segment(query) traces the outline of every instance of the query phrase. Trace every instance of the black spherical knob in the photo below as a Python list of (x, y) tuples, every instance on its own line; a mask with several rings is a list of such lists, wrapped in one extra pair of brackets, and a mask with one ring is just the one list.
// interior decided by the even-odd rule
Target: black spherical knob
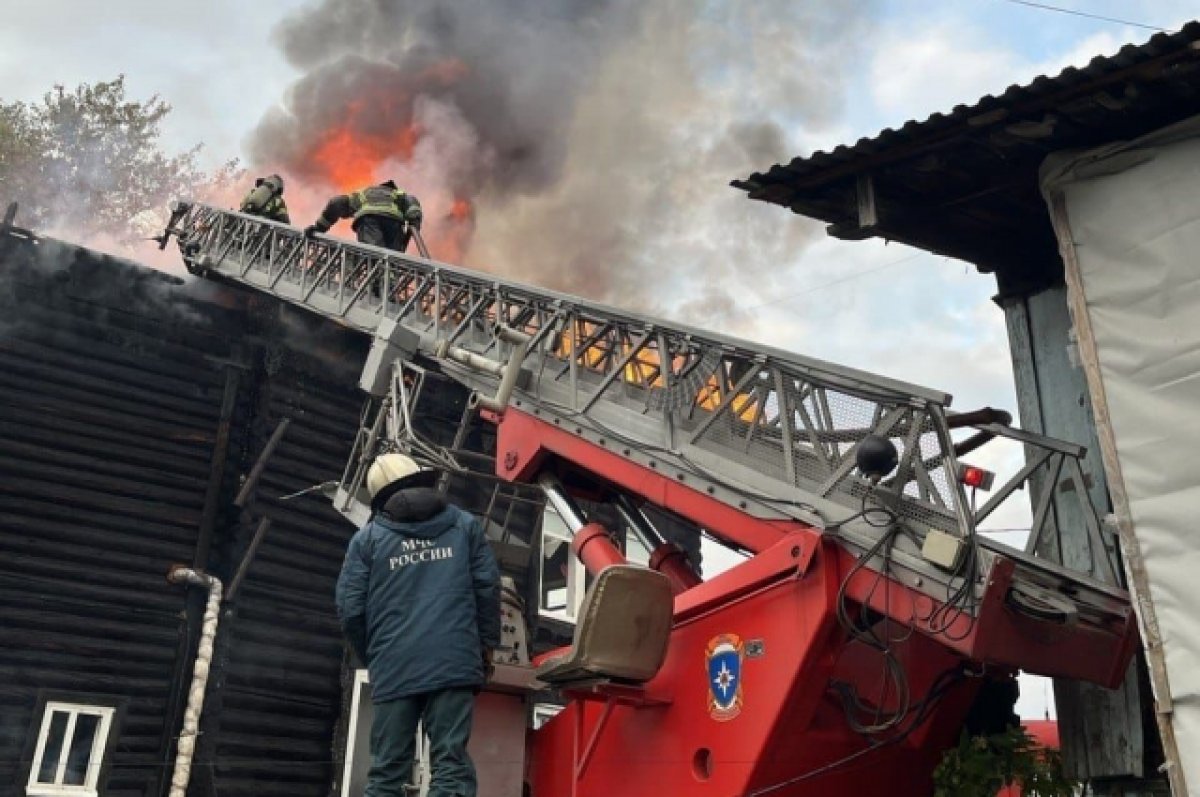
[(887, 438), (873, 434), (869, 434), (861, 440), (856, 450), (856, 465), (863, 475), (873, 481), (877, 481), (887, 475), (896, 468), (898, 461), (898, 454), (895, 445)]

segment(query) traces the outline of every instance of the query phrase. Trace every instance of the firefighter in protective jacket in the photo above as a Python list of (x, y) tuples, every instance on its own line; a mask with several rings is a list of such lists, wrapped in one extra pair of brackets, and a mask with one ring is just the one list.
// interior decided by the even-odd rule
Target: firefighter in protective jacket
[(420, 230), (423, 216), (421, 206), (416, 197), (396, 187), (395, 181), (389, 180), (377, 185), (368, 187), (352, 193), (331, 198), (317, 221), (305, 229), (306, 236), (327, 232), (339, 219), (350, 218), (359, 242), (405, 252), (413, 230)]
[(290, 219), (286, 205), (283, 199), (284, 182), (279, 175), (271, 175), (264, 178), (260, 177), (256, 180), (254, 188), (249, 191), (239, 207), (240, 212), (290, 224)]
[(378, 456), (367, 473), (367, 488), (372, 497), (372, 518), (350, 541), (336, 589), (338, 615), (352, 649), (367, 666), (372, 690), (371, 768), (364, 797), (402, 797), (412, 778), (417, 724), (421, 720), (430, 744), (430, 797), (476, 797), (475, 770), (466, 750), (476, 695), (491, 671), (492, 652), (500, 643), (500, 573), (480, 521), (447, 501), (436, 488), (437, 472), (422, 469), (407, 455), (391, 453)]

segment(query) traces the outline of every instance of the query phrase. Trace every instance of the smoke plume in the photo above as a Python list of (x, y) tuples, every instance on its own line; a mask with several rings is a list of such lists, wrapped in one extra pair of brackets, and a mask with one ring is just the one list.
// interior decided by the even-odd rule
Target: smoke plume
[(283, 22), (276, 35), (289, 61), (304, 72), (280, 105), (264, 117), (249, 141), (252, 163), (291, 176), (287, 196), (298, 213), (316, 214), (327, 195), (392, 177), (426, 206), (427, 234), (436, 257), (572, 293), (703, 322), (705, 314), (726, 314), (769, 297), (781, 270), (805, 244), (813, 229), (728, 187), (728, 181), (799, 154), (805, 132), (833, 124), (839, 114), (845, 70), (873, 10), (869, 4), (755, 3), (748, 0), (486, 0), (328, 0)]

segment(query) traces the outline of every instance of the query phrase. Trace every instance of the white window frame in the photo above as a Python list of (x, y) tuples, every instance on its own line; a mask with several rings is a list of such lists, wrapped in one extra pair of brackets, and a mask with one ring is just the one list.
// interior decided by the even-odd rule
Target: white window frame
[[(541, 552), (538, 564), (538, 616), (572, 624), (576, 623), (586, 593), (586, 570), (582, 562), (572, 549), (573, 535), (567, 527), (565, 523), (551, 505), (547, 504), (541, 527)], [(561, 609), (546, 609), (543, 605), (544, 591), (542, 581), (544, 573), (546, 543), (548, 539), (560, 542), (567, 546), (567, 563), (566, 606)]]
[(351, 700), (351, 704), (345, 749), (341, 787), (341, 797), (350, 797), (350, 790), (353, 773), (354, 756), (358, 742), (357, 736), (359, 715), (364, 702), (369, 702), (370, 698), (366, 693), (365, 687), (369, 685), (369, 676), (368, 669), (355, 669)]
[(647, 549), (642, 541), (632, 529), (627, 529), (625, 536), (624, 553), (629, 564), (644, 568), (649, 568), (649, 562), (653, 552)]
[(534, 703), (531, 715), (531, 725), (533, 730), (538, 730), (562, 711), (563, 706), (551, 703)]
[[(27, 797), (98, 797), (99, 778), (103, 767), (109, 736), (116, 707), (57, 701), (47, 701), (44, 706), (41, 726), (26, 788)], [(99, 721), (87, 763), (87, 774), (83, 784), (69, 785), (62, 783), (66, 773), (66, 767), (79, 715), (96, 716)], [(67, 719), (58, 766), (54, 776), (54, 783), (39, 782), (38, 777), (42, 766), (52, 721), (56, 713), (66, 713)]]

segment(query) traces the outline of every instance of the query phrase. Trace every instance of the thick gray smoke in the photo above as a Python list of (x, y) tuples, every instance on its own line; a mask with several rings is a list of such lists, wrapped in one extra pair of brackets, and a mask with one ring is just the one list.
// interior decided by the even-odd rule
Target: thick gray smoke
[[(771, 207), (747, 201), (728, 181), (800, 153), (805, 132), (831, 125), (839, 115), (846, 71), (872, 12), (872, 4), (764, 3), (747, 0), (556, 0), (415, 0), (330, 0), (283, 23), (277, 34), (286, 55), (305, 74), (253, 134), (250, 157), (265, 168), (280, 168), (308, 184), (347, 189), (357, 180), (396, 177), (425, 202), (436, 253), (497, 274), (627, 306), (682, 315), (696, 323), (770, 299), (776, 275), (812, 235), (812, 228)], [(452, 213), (454, 201), (468, 200), (471, 214)]]

